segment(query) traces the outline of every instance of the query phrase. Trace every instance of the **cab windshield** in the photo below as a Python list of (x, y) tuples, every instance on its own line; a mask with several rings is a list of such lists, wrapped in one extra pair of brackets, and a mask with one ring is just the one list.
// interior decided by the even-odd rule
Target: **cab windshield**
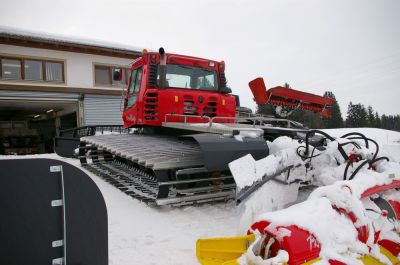
[[(218, 91), (218, 82), (217, 75), (216, 71), (204, 68), (181, 65), (166, 64), (166, 88), (171, 87), (176, 88), (193, 89), (214, 91)], [(156, 79), (159, 80), (160, 76)]]

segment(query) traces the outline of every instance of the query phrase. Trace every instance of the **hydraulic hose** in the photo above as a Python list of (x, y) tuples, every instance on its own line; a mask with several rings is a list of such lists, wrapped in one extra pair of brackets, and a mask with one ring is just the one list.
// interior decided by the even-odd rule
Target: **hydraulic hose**
[(345, 134), (340, 137), (341, 138), (345, 138), (352, 139), (354, 138), (348, 138), (348, 136), (357, 135), (361, 137), (363, 139), (364, 139), (366, 147), (367, 148), (369, 148), (369, 146), (367, 138), (364, 134), (357, 132), (352, 132)]
[[(346, 138), (350, 140), (364, 140), (365, 146), (367, 148), (369, 148), (369, 142), (371, 142), (375, 145), (376, 149), (374, 154), (372, 158), (364, 161), (353, 171), (348, 180), (352, 180), (356, 175), (365, 165), (369, 164), (369, 169), (373, 166), (371, 165), (378, 161), (383, 160), (389, 161), (389, 158), (385, 157), (377, 157), (379, 152), (379, 146), (377, 142), (367, 137), (363, 134), (358, 132), (351, 132), (341, 136), (340, 138)], [(306, 133), (305, 142), (305, 146), (299, 146), (296, 150), (297, 155), (301, 157), (303, 160), (310, 159), (310, 163), (313, 158), (318, 156), (322, 154), (318, 154), (314, 155), (315, 147), (312, 151), (310, 156), (309, 154), (310, 148), (310, 138), (316, 134), (320, 134), (331, 141), (335, 141), (335, 139), (327, 133), (320, 130), (311, 130)], [(344, 171), (343, 180), (347, 180), (347, 174), (350, 166), (353, 165), (353, 162), (348, 160), (350, 159), (344, 150), (343, 147), (350, 144), (354, 145), (357, 149), (361, 149), (361, 147), (358, 143), (354, 141), (338, 144), (338, 149), (345, 161), (348, 161)], [(300, 150), (304, 148), (304, 154)]]
[[(311, 130), (307, 132), (305, 142), (306, 146), (305, 147), (305, 155), (309, 156), (308, 155), (309, 151), (309, 140), (310, 136), (315, 134), (316, 133), (320, 134), (324, 136), (331, 141), (335, 141), (335, 138), (334, 138), (328, 134), (320, 130)], [(338, 145), (338, 149), (341, 154), (345, 160), (346, 162), (348, 159), (348, 157), (346, 153), (342, 147), (343, 146)]]

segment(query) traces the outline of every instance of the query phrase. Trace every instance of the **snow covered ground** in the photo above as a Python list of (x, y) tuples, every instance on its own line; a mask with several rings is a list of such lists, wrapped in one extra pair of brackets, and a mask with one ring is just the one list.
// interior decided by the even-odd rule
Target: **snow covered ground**
[[(110, 264), (120, 265), (129, 264), (162, 264), (166, 265), (171, 264), (177, 265), (182, 264), (198, 264), (195, 254), (195, 243), (198, 238), (231, 236), (243, 234), (248, 230), (248, 224), (241, 221), (242, 217), (245, 212), (245, 206), (237, 207), (232, 203), (212, 205), (188, 206), (181, 208), (166, 207), (158, 208), (153, 208), (133, 199), (107, 183), (88, 172), (86, 172), (98, 186), (104, 196), (107, 206), (109, 222), (109, 254)], [(389, 154), (396, 162), (400, 162), (400, 133), (385, 130), (365, 128), (359, 129), (335, 129), (326, 131), (334, 136), (340, 136), (351, 131), (358, 131), (379, 142), (383, 154)], [(59, 159), (79, 167), (79, 160), (61, 158), (54, 154), (46, 154), (44, 155), (22, 156), (0, 156), (0, 159), (12, 158), (41, 157)], [(283, 194), (274, 194), (278, 188), (272, 187), (267, 188), (256, 193), (262, 199), (264, 193), (266, 201), (273, 203), (275, 197), (282, 197)], [(263, 214), (264, 208), (255, 209), (250, 212)], [(307, 197), (301, 194), (302, 198)], [(257, 218), (253, 215), (252, 219)]]
[[(153, 264), (178, 265), (198, 264), (195, 253), (195, 246), (197, 238), (208, 237), (239, 235), (246, 231), (247, 227), (240, 230), (240, 212), (233, 203), (197, 206), (190, 206), (179, 208), (169, 206), (158, 208), (149, 207), (144, 203), (133, 199), (89, 172), (85, 171), (94, 181), (98, 186), (105, 199), (108, 213), (109, 235), (109, 265), (121, 265), (136, 264), (149, 265)], [(79, 167), (79, 160), (62, 158), (55, 154), (45, 154), (43, 155), (11, 156), (0, 156), (0, 159), (39, 158), (49, 158), (61, 160)]]

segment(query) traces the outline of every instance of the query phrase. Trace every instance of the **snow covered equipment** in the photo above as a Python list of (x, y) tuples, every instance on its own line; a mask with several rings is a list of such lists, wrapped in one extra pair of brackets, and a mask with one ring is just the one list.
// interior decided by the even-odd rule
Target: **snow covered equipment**
[[(317, 148), (310, 146), (307, 135), (304, 143), (298, 144), (289, 139), (278, 138), (276, 141), (287, 147), (276, 152), (275, 141), (269, 146), (275, 153), (258, 162), (247, 156), (231, 163), (233, 173), (238, 172), (235, 168), (242, 168), (245, 163), (248, 170), (242, 170), (235, 182), (244, 190), (257, 184), (267, 175), (289, 164), (306, 166), (305, 173), (299, 166), (286, 181), (292, 182), (296, 181), (322, 183), (333, 179), (337, 180), (329, 185), (320, 187), (313, 191), (307, 200), (284, 209), (273, 212), (260, 213), (248, 231), (248, 235), (255, 235), (255, 240), (243, 254), (236, 253), (237, 257), (229, 260), (229, 256), (222, 260), (220, 251), (224, 253), (229, 252), (230, 239), (219, 239), (215, 242), (224, 242), (213, 247), (198, 248), (199, 253), (207, 253), (206, 258), (198, 258), (202, 264), (287, 264), (292, 265), (311, 264), (321, 261), (333, 265), (360, 264), (399, 264), (400, 240), (399, 232), (400, 200), (400, 164), (391, 161), (386, 157), (378, 157), (379, 145), (373, 140), (357, 132), (346, 134), (337, 139), (324, 132), (315, 130), (308, 133), (317, 133), (325, 136), (326, 144)], [(252, 191), (256, 193), (250, 197), (259, 209), (261, 204), (268, 200), (268, 194), (262, 192)], [(237, 237), (232, 239), (232, 249), (236, 249)], [(202, 242), (213, 242), (213, 239), (202, 239)], [(276, 180), (272, 178), (265, 186)], [(256, 194), (258, 200), (253, 200)], [(272, 169), (269, 165), (275, 165)], [(244, 244), (244, 238), (240, 244)]]
[(275, 111), (278, 116), (286, 118), (297, 108), (313, 111), (325, 117), (330, 117), (331, 115), (330, 111), (326, 107), (334, 103), (334, 99), (320, 96), (286, 87), (279, 86), (271, 88), (267, 90), (263, 78), (259, 77), (249, 82), (249, 86), (254, 95), (254, 99), (258, 105), (269, 104), (273, 105), (275, 107)]
[(77, 167), (59, 160), (39, 158), (29, 159), (13, 159), (0, 159), (0, 207), (1, 211), (0, 232), (0, 264), (16, 265), (25, 264), (75, 264), (108, 265), (108, 224), (107, 211), (104, 199), (97, 186), (90, 177)]
[[(357, 260), (365, 264), (399, 264), (400, 238), (398, 234), (400, 193), (397, 189), (400, 185), (400, 180), (394, 180), (388, 184), (374, 186), (363, 191), (357, 191), (358, 195), (352, 192), (352, 187), (359, 187), (360, 181), (358, 180), (348, 186), (336, 185), (321, 188), (312, 193), (309, 200), (280, 211), (268, 213), (260, 216), (258, 221), (253, 224), (249, 230), (247, 236), (242, 236), (229, 238), (203, 239), (198, 240), (196, 249), (198, 259), (202, 265), (233, 264), (287, 264), (291, 265), (312, 264), (324, 259), (328, 264), (335, 265), (357, 264)], [(243, 251), (245, 245), (250, 245), (247, 249)], [(343, 202), (343, 198), (350, 201)]]

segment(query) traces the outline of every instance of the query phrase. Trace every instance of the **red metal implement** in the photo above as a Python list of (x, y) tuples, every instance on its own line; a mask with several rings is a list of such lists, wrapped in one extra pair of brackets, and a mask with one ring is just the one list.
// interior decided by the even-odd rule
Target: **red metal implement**
[(335, 100), (331, 98), (327, 98), (313, 94), (285, 87), (279, 86), (271, 88), (267, 91), (263, 78), (260, 77), (253, 80), (249, 83), (250, 88), (254, 96), (256, 103), (260, 105), (265, 104), (269, 104), (282, 106), (294, 108), (299, 108), (308, 110), (316, 112), (325, 117), (330, 117), (331, 115), (330, 111), (326, 109), (326, 106), (333, 104)]

